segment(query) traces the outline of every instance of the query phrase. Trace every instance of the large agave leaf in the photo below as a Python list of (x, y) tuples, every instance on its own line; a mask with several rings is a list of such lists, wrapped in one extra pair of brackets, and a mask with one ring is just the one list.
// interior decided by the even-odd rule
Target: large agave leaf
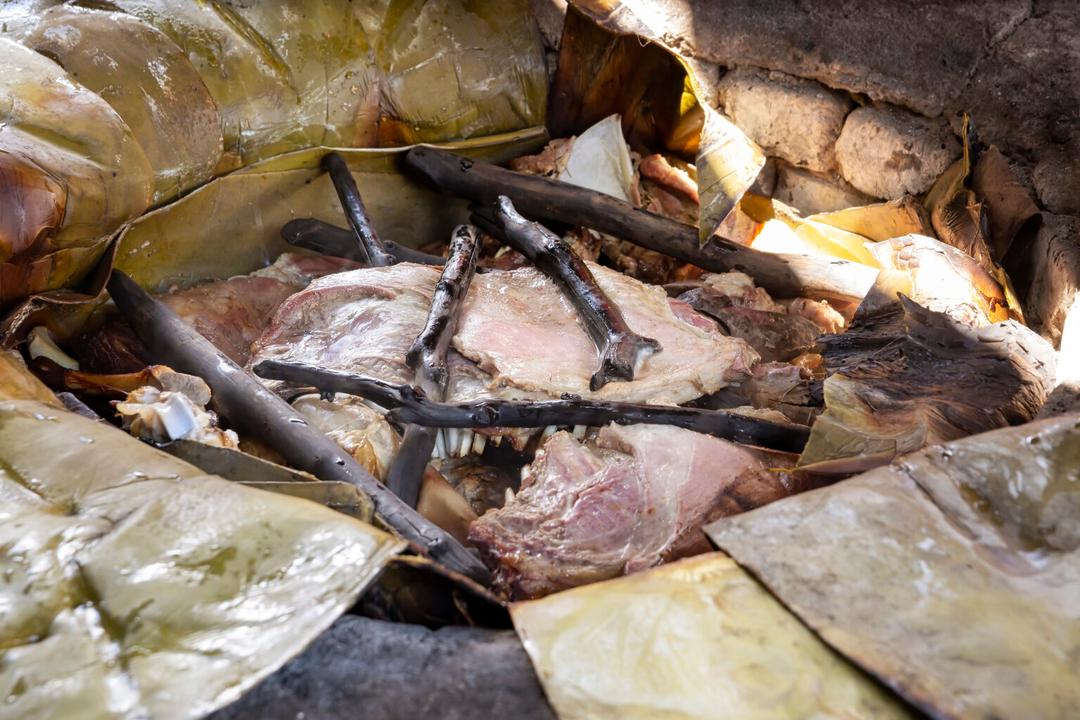
[(1080, 651), (1080, 416), (1072, 415), (979, 435), (928, 449), (839, 484), (786, 499), (746, 514), (725, 518), (706, 528), (713, 540), (760, 580), (827, 642), (935, 718), (1068, 718), (1080, 704), (1075, 662)]
[(110, 427), (37, 402), (0, 402), (0, 558), (4, 581), (0, 586), (0, 672), (1, 717), (196, 718), (232, 700), (299, 651), (351, 604), (403, 544), (375, 528), (309, 502), (250, 488), (205, 474)]
[[(77, 287), (104, 253), (110, 233), (153, 203), (160, 203), (219, 174), (260, 159), (315, 146), (372, 147), (485, 136), (539, 125), (544, 119), (547, 76), (540, 37), (524, 1), (427, 3), (416, 0), (244, 3), (153, 0), (59, 3), (48, 0), (13, 0), (0, 7), (1, 107), (5, 107), (0, 146), (0, 261), (15, 258), (0, 269), (0, 307), (42, 291)], [(15, 40), (42, 53), (20, 49)], [(45, 55), (69, 69), (69, 76)]]
[(56, 61), (83, 86), (99, 95), (124, 119), (145, 153), (155, 174), (154, 203), (169, 199), (209, 178), (222, 153), (221, 122), (215, 103), (186, 55), (163, 33), (133, 17), (120, 13), (59, 6), (40, 14), (32, 31), (22, 38), (21, 43)]
[(554, 709), (562, 720), (582, 718), (649, 718), (666, 717), (741, 720), (814, 717), (889, 718), (908, 717), (906, 710), (870, 680), (830, 650), (751, 577), (725, 555), (716, 553), (688, 559), (646, 572), (570, 590), (543, 599), (513, 605), (510, 614)]
[[(329, 148), (313, 148), (272, 158), (214, 180), (177, 201), (146, 214), (125, 228), (83, 293), (57, 292), (40, 294), (15, 307), (0, 326), (0, 335), (8, 345), (18, 341), (27, 325), (48, 324), (63, 339), (80, 332), (90, 316), (105, 298), (101, 291), (113, 262), (151, 291), (251, 272), (275, 260), (283, 251), (294, 250), (281, 239), (280, 228), (296, 217), (314, 217), (343, 226), (346, 222), (330, 179), (317, 167)], [(349, 164), (379, 235), (413, 247), (447, 239), (454, 226), (468, 219), (467, 201), (439, 195), (401, 174), (397, 161), (409, 148), (379, 149), (337, 149)], [(541, 147), (547, 137), (541, 127), (523, 131), (442, 145), (466, 155), (501, 162)]]
[(524, 2), (438, 3), (381, 1), (358, 3), (336, 0), (318, 3), (300, 2), (236, 3), (157, 0), (118, 0), (113, 4), (162, 30), (187, 52), (218, 104), (223, 120), (226, 153), (223, 168), (310, 146), (368, 146), (428, 142), (490, 134), (539, 124), (544, 114), (546, 76), (540, 40)]
[[(16, 162), (22, 173), (49, 176), (48, 185), (62, 210), (62, 224), (53, 238), (30, 237), (26, 234), (0, 238), (0, 261), (31, 254), (40, 256), (52, 248), (92, 246), (124, 221), (142, 212), (150, 202), (153, 174), (144, 153), (125, 122), (105, 101), (74, 81), (58, 64), (8, 39), (0, 38), (0, 107), (4, 108), (0, 124), (0, 161), (5, 175)], [(22, 184), (5, 184), (0, 190), (0, 206), (4, 213), (17, 213), (22, 204)]]
[[(170, 284), (186, 285), (196, 281), (250, 272), (273, 261), (282, 252), (291, 249), (280, 237), (281, 226), (297, 217), (314, 217), (343, 226), (344, 217), (330, 178), (318, 166), (328, 148), (313, 148), (269, 159), (218, 179), (174, 203), (143, 216), (124, 231), (119, 238), (115, 264), (148, 289), (159, 290)], [(413, 247), (429, 242), (446, 240), (454, 226), (468, 217), (466, 202), (447, 198), (417, 184), (399, 171), (397, 161), (406, 149), (386, 150), (336, 149), (351, 169), (380, 236)], [(472, 156), (502, 160), (543, 143), (543, 131), (534, 130), (449, 145)]]
[(911, 195), (897, 200), (815, 214), (807, 217), (806, 220), (821, 223), (863, 236), (874, 241), (883, 241), (910, 234), (926, 235), (930, 234), (930, 222), (922, 206)]

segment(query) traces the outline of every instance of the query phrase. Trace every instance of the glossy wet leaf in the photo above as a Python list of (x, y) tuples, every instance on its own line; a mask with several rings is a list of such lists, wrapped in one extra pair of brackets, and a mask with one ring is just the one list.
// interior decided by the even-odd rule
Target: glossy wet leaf
[(222, 154), (221, 122), (216, 104), (186, 54), (163, 33), (137, 19), (123, 13), (59, 6), (40, 14), (32, 31), (22, 38), (22, 44), (58, 62), (74, 79), (107, 102), (124, 120), (145, 153), (155, 176), (153, 203), (163, 202), (208, 179)]
[(22, 213), (0, 213), (0, 261), (14, 259), (0, 267), (0, 306), (58, 288), (79, 288), (104, 253), (111, 231), (140, 215), (150, 203), (159, 204), (224, 172), (270, 157), (315, 146), (373, 147), (489, 136), (541, 125), (546, 109), (547, 75), (541, 38), (524, 1), (426, 3), (416, 0), (245, 3), (151, 0), (59, 4), (48, 0), (12, 0), (0, 8), (0, 103), (6, 115), (0, 130), (0, 206), (26, 208)]
[(1080, 704), (1075, 658), (1080, 654), (1080, 416), (1074, 415), (987, 433), (926, 450), (831, 487), (799, 495), (711, 525), (706, 530), (717, 544), (757, 577), (824, 640), (932, 716), (952, 718), (1022, 717), (1068, 718)]
[(62, 407), (60, 402), (48, 387), (43, 384), (26, 366), (20, 355), (14, 351), (0, 351), (0, 400), (31, 400), (57, 407)]
[(198, 717), (228, 702), (297, 653), (360, 595), (402, 543), (377, 529), (308, 502), (255, 490), (206, 474), (107, 425), (34, 402), (0, 402), (0, 564), (4, 565), (0, 599), (7, 611), (0, 617), (0, 696), (6, 698), (0, 713), (10, 717)]
[(909, 234), (927, 235), (930, 231), (930, 223), (924, 209), (914, 198), (909, 196), (896, 200), (809, 215), (806, 220), (824, 224), (863, 236), (871, 241), (882, 241)]
[(335, 511), (365, 522), (371, 522), (374, 516), (373, 506), (370, 498), (352, 484), (339, 481), (326, 481), (304, 482), (264, 480), (245, 482), (246, 486), (287, 496), (311, 501)]
[[(54, 195), (62, 195), (63, 221), (56, 233), (31, 246), (19, 245), (27, 239), (24, 233), (0, 239), (0, 259), (9, 260), (28, 252), (39, 257), (54, 249), (69, 247), (89, 247), (128, 219), (141, 213), (150, 203), (153, 174), (143, 150), (124, 121), (102, 98), (80, 85), (55, 62), (8, 39), (0, 38), (0, 105), (5, 111), (0, 127), (0, 158), (8, 168), (12, 162), (21, 162), (29, 183), (45, 174), (55, 184)], [(22, 206), (22, 184), (5, 185), (0, 207), (14, 208)], [(32, 175), (25, 168), (36, 166)]]
[(860, 311), (874, 311), (886, 305), (897, 305), (899, 293), (932, 310), (945, 313), (964, 324), (975, 327), (1010, 319), (1010, 303), (1007, 291), (998, 280), (968, 255), (947, 244), (926, 236), (907, 235), (872, 244), (868, 248), (881, 268), (872, 291), (863, 301)]
[(870, 238), (849, 230), (814, 218), (803, 218), (792, 208), (776, 200), (749, 193), (739, 203), (740, 211), (762, 226), (749, 244), (756, 249), (779, 253), (815, 255), (852, 261), (875, 268), (880, 265), (868, 247)]
[(656, 569), (559, 593), (540, 600), (514, 604), (511, 608), (514, 625), (536, 669), (548, 699), (562, 720), (585, 718), (694, 718), (750, 720), (756, 718), (908, 718), (906, 710), (873, 682), (825, 646), (747, 573), (720, 552), (672, 563)]
[(536, 125), (542, 120), (546, 98), (546, 76), (540, 39), (523, 2), (497, 3), (349, 2), (200, 3), (159, 0), (117, 0), (118, 7), (161, 29), (187, 52), (221, 109), (227, 153), (222, 166), (231, 166), (314, 145), (357, 147), (439, 141), (490, 134)]
[[(143, 216), (124, 231), (119, 240), (115, 264), (142, 285), (156, 291), (174, 283), (185, 285), (195, 281), (247, 273), (273, 262), (283, 252), (291, 249), (279, 235), (283, 224), (297, 217), (310, 217), (344, 225), (341, 207), (328, 175), (318, 168), (327, 148), (314, 148), (269, 159), (218, 179), (177, 201)], [(404, 149), (390, 150), (339, 149), (339, 153), (349, 165), (380, 237), (411, 247), (447, 239), (453, 227), (468, 218), (466, 201), (443, 197), (401, 174), (397, 162)], [(523, 152), (543, 142), (543, 132), (533, 130), (448, 145), (466, 154), (498, 160)]]
[(704, 105), (705, 120), (701, 133), (701, 142), (697, 156), (697, 167), (701, 207), (699, 221), (699, 237), (703, 246), (721, 224), (754, 182), (766, 162), (764, 153), (732, 123), (719, 113)]
[[(328, 148), (313, 148), (272, 158), (214, 180), (176, 201), (146, 214), (125, 228), (111, 254), (83, 294), (55, 293), (39, 295), (14, 308), (0, 329), (0, 334), (10, 342), (33, 324), (49, 324), (58, 338), (69, 339), (100, 319), (99, 309), (106, 298), (102, 292), (112, 262), (152, 292), (251, 272), (272, 263), (282, 252), (295, 250), (280, 237), (282, 225), (296, 217), (315, 217), (341, 226), (344, 222), (341, 208), (329, 178), (318, 167)], [(468, 220), (468, 202), (431, 191), (402, 174), (397, 161), (407, 148), (378, 150), (335, 149), (349, 164), (380, 236), (412, 247), (446, 240), (454, 226)], [(541, 128), (445, 145), (460, 154), (502, 162), (542, 146), (546, 136)]]

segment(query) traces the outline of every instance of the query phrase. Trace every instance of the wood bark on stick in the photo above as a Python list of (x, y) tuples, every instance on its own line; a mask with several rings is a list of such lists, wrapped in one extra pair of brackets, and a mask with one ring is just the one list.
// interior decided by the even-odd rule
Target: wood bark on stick
[(859, 302), (873, 284), (878, 271), (858, 263), (815, 256), (765, 253), (715, 235), (704, 246), (700, 245), (697, 228), (638, 208), (605, 194), (552, 179), (516, 172), (432, 147), (415, 147), (406, 154), (404, 163), (407, 170), (442, 191), (465, 197), (482, 205), (491, 205), (500, 194), (509, 197), (521, 214), (532, 219), (555, 221), (593, 229), (698, 266), (712, 272), (741, 271), (774, 296), (782, 298), (801, 297)]
[[(414, 383), (426, 396), (438, 401), (443, 400), (448, 379), (447, 352), (456, 329), (461, 307), (475, 272), (479, 249), (476, 229), (463, 225), (456, 228), (451, 237), (448, 258), (434, 292), (425, 327), (417, 337), (406, 356), (406, 361), (415, 374)], [(424, 472), (436, 443), (436, 430), (423, 425), (411, 424), (406, 428), (404, 439), (387, 476), (387, 486), (410, 507), (415, 507), (418, 501)]]
[(165, 305), (153, 298), (124, 273), (114, 270), (107, 285), (108, 292), (141, 341), (156, 361), (167, 364), (175, 370), (201, 377), (212, 389), (214, 405), (218, 412), (240, 431), (270, 443), (295, 468), (309, 472), (320, 479), (350, 482), (367, 494), (385, 525), (447, 567), (486, 584), (490, 574), (479, 560), (442, 529), (422, 517), (386, 488), (335, 443), (309, 425), (303, 416), (221, 352)]

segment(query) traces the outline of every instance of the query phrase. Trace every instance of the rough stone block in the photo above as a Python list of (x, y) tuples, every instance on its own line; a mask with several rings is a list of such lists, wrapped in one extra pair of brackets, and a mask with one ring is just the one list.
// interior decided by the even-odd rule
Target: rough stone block
[[(933, 118), (951, 106), (991, 47), (1030, 15), (1030, 0), (959, 0), (948, 2), (901, 3), (876, 0), (846, 0), (842, 2), (762, 2), (758, 0), (635, 0), (631, 11), (643, 25), (657, 29), (661, 40), (684, 53), (728, 67), (752, 65), (817, 80), (828, 86), (866, 94), (872, 99), (900, 104)], [(1059, 0), (1063, 9), (1073, 0)], [(1008, 103), (1013, 97), (1007, 93), (1001, 100)], [(620, 12), (628, 12), (626, 2)]]
[(944, 120), (926, 118), (892, 106), (867, 106), (855, 110), (848, 116), (836, 146), (841, 175), (858, 190), (879, 198), (896, 199), (906, 194), (916, 195), (926, 191), (938, 177), (961, 153), (960, 142)]
[(722, 109), (749, 137), (759, 144), (768, 155), (778, 157), (796, 166), (819, 172), (828, 172), (836, 167), (834, 146), (853, 103), (846, 94), (827, 88), (816, 82), (780, 73), (751, 68), (738, 68), (721, 77), (717, 87), (717, 98)]
[(237, 720), (255, 718), (262, 720), (336, 720), (340, 718), (379, 718), (387, 720), (437, 717), (455, 720), (478, 718), (512, 718), (524, 720), (554, 720), (528, 657), (513, 631), (450, 626), (433, 632), (422, 626), (387, 622), (345, 615), (320, 636), (309, 648), (234, 703), (212, 715), (206, 720)]
[(796, 208), (804, 215), (843, 209), (873, 203), (875, 199), (859, 191), (836, 175), (823, 176), (800, 169), (784, 163), (778, 163), (773, 197)]
[(1078, 142), (1068, 145), (1049, 145), (1032, 172), (1032, 179), (1039, 199), (1050, 212), (1061, 214), (1080, 215), (1080, 138)]
[(1031, 283), (1024, 306), (1026, 320), (1056, 345), (1060, 343), (1062, 332), (1068, 312), (1077, 296), (1080, 285), (1080, 218), (1068, 216), (1043, 213), (1041, 227), (1027, 251), (1031, 265)]

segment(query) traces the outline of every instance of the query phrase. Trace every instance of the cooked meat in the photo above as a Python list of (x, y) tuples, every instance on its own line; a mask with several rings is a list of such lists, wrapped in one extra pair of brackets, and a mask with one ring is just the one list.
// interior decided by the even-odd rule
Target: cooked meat
[(251, 344), (265, 329), (276, 308), (297, 289), (293, 285), (268, 277), (237, 276), (223, 281), (208, 282), (188, 289), (162, 294), (157, 297), (232, 360), (240, 364), (246, 363), (249, 357)]
[[(745, 343), (680, 319), (663, 293), (603, 267), (589, 265), (601, 287), (620, 308), (632, 330), (658, 340), (665, 350), (647, 359), (634, 382), (611, 383), (595, 393), (588, 391), (597, 351), (570, 306), (552, 282), (532, 268), (478, 275), (471, 286), (450, 355), (449, 402), (494, 397), (527, 399), (558, 398), (567, 393), (589, 397), (650, 402), (681, 403), (711, 392), (741, 378), (757, 357)], [(266, 333), (256, 344), (254, 361), (268, 358), (314, 364), (405, 384), (411, 379), (404, 355), (424, 324), (438, 269), (405, 263), (386, 268), (363, 269), (318, 280), (283, 303)]]
[[(204, 282), (189, 288), (163, 293), (156, 296), (231, 359), (242, 365), (249, 360), (251, 344), (266, 329), (275, 310), (287, 297), (306, 286), (313, 278), (358, 267), (354, 261), (331, 257), (283, 253), (273, 264), (248, 275)], [(84, 368), (91, 372), (106, 373), (137, 372), (151, 362), (142, 344), (125, 322), (115, 320), (80, 338), (75, 348)]]
[(757, 357), (745, 343), (685, 322), (676, 315), (664, 292), (604, 267), (589, 265), (599, 285), (619, 308), (633, 332), (658, 340), (663, 350), (647, 359), (632, 382), (610, 383), (596, 392), (589, 391), (589, 381), (596, 365), (596, 351), (567, 301), (543, 274), (530, 268), (504, 273), (488, 273), (474, 279), (453, 346), (494, 377), (497, 385), (559, 397), (565, 393), (602, 399), (668, 403), (681, 403), (715, 391), (743, 376)]
[(750, 378), (743, 382), (735, 392), (754, 407), (774, 409), (782, 413), (793, 422), (809, 425), (822, 409), (821, 383), (812, 379), (809, 372), (798, 365), (780, 362), (759, 363), (754, 369)]
[(804, 317), (743, 307), (703, 307), (690, 301), (691, 305), (715, 318), (724, 334), (744, 339), (761, 356), (761, 360), (766, 362), (790, 360), (814, 347), (816, 339), (823, 331), (817, 325)]
[(561, 138), (552, 140), (541, 152), (535, 155), (524, 156), (511, 160), (509, 164), (510, 169), (521, 172), (552, 177), (558, 175), (564, 170), (573, 146), (574, 138)]
[(80, 368), (88, 372), (105, 374), (138, 372), (152, 363), (144, 347), (127, 322), (114, 321), (82, 336), (76, 341), (75, 352), (80, 362)]
[(280, 255), (274, 263), (267, 267), (249, 274), (253, 277), (266, 277), (279, 280), (299, 289), (305, 287), (314, 279), (335, 273), (360, 268), (361, 264), (353, 260), (325, 255), (310, 255), (288, 252)]
[(677, 259), (642, 247), (606, 234), (600, 234), (601, 252), (614, 268), (631, 277), (648, 283), (659, 284), (670, 281), (681, 265)]
[(438, 461), (437, 468), (444, 478), (467, 500), (474, 511), (479, 515), (491, 509), (502, 507), (506, 500), (508, 490), (513, 491), (520, 485), (516, 473), (512, 475), (503, 468), (481, 460), (475, 455)]
[(678, 428), (654, 426), (612, 427), (602, 428), (593, 447), (582, 446), (564, 431), (553, 435), (539, 451), (517, 495), (501, 509), (489, 511), (473, 524), (468, 535), (493, 569), (496, 588), (513, 598), (531, 598), (632, 572), (710, 549), (700, 527), (712, 519), (747, 510), (790, 494), (782, 476), (770, 473), (756, 456), (738, 445)]
[(680, 194), (693, 202), (695, 206), (700, 202), (699, 198), (697, 181), (690, 176), (688, 172), (671, 164), (663, 155), (653, 154), (642, 158), (639, 164), (639, 171), (642, 178), (653, 182), (671, 192)]
[(848, 325), (842, 314), (836, 310), (826, 300), (813, 300), (806, 298), (796, 298), (787, 304), (787, 310), (790, 315), (804, 318), (811, 321), (820, 328), (820, 332), (827, 333), (839, 333)]
[(725, 273), (706, 273), (695, 286), (709, 289), (709, 296), (715, 298), (714, 302), (721, 306), (745, 307), (772, 312), (783, 312), (784, 308), (773, 301), (765, 290), (754, 285), (753, 280), (746, 274), (739, 272), (729, 272)]
[(406, 365), (405, 355), (425, 323), (434, 287), (440, 275), (440, 268), (402, 262), (392, 266), (361, 269), (320, 278), (279, 306), (270, 326), (253, 346), (253, 363), (265, 359), (310, 363), (333, 369), (346, 370), (396, 383), (411, 384), (414, 372)]
[(865, 455), (879, 456), (881, 462), (922, 447), (1033, 419), (1048, 395), (1054, 374), (1054, 351), (1050, 344), (1025, 326), (1011, 320), (975, 329), (943, 313), (934, 312), (902, 297), (903, 310), (886, 308), (840, 335), (822, 338), (824, 362), (832, 373), (824, 384), (826, 411), (817, 418), (800, 464)]

